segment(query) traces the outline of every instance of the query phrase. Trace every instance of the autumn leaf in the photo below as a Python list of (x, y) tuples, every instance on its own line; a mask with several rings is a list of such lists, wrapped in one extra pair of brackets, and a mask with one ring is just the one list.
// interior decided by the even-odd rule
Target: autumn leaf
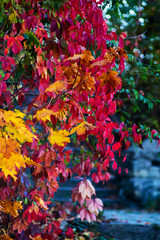
[(36, 235), (38, 236), (32, 237), (31, 236), (30, 234), (29, 237), (31, 240), (43, 240), (40, 234)]
[(121, 85), (121, 78), (116, 75), (120, 74), (118, 72), (109, 70), (109, 71), (105, 73), (104, 71), (101, 75), (101, 76), (98, 77), (98, 78), (101, 82), (100, 83), (102, 87), (107, 84), (114, 89), (119, 85)]
[(64, 66), (63, 68), (67, 83), (73, 87), (80, 92), (83, 92), (84, 90), (88, 92), (95, 89), (95, 80), (94, 78), (89, 71), (84, 71), (79, 67), (77, 63), (74, 63), (70, 66)]
[(66, 107), (62, 108), (60, 108), (57, 112), (53, 112), (53, 115), (61, 121), (65, 121), (66, 120), (67, 112), (68, 114)]
[(50, 116), (53, 115), (61, 121), (65, 121), (66, 120), (67, 110), (67, 109), (64, 105), (64, 107), (58, 109), (58, 111), (54, 112), (53, 110), (45, 109), (36, 111), (38, 112), (33, 116), (36, 117), (38, 121), (40, 120), (45, 121), (49, 120), (50, 122)]
[(86, 203), (87, 207), (90, 212), (95, 214), (96, 216), (100, 213), (98, 212), (103, 210), (103, 201), (102, 203), (101, 199), (97, 198), (93, 199), (87, 199)]
[(50, 116), (53, 115), (53, 111), (48, 109), (45, 109), (45, 108), (41, 110), (36, 111), (38, 112), (33, 116), (36, 117), (38, 121), (40, 120), (45, 121), (49, 120), (50, 122)]
[(82, 198), (85, 200), (88, 198), (90, 199), (93, 194), (95, 195), (95, 189), (90, 180), (83, 180), (85, 181), (81, 181), (79, 185), (79, 193), (80, 193)]
[(7, 132), (11, 139), (17, 139), (20, 143), (24, 143), (25, 141), (32, 142), (34, 138), (38, 139), (37, 138), (33, 133), (31, 133), (25, 124), (23, 119), (25, 116), (25, 114), (17, 110), (14, 111), (16, 112), (10, 111), (0, 110), (0, 126), (5, 128), (3, 129)]
[(95, 60), (94, 59), (94, 58), (89, 50), (84, 50), (82, 54), (74, 54), (74, 55), (73, 57), (69, 57), (68, 59), (65, 60), (75, 61), (78, 60), (82, 60), (80, 62), (81, 64), (85, 64), (86, 66), (90, 66), (91, 61)]
[(11, 215), (14, 217), (17, 217), (19, 215), (18, 210), (23, 209), (22, 204), (21, 202), (17, 201), (11, 202), (13, 201), (7, 200), (3, 200), (5, 201), (0, 201), (0, 211), (2, 211)]
[(16, 176), (17, 172), (17, 168), (20, 169), (20, 167), (26, 167), (26, 164), (31, 165), (31, 164), (36, 165), (36, 163), (30, 159), (25, 156), (21, 155), (20, 150), (20, 142), (19, 144), (16, 140), (12, 139), (7, 135), (4, 137), (0, 137), (0, 168), (4, 174), (5, 177), (7, 178), (9, 174), (15, 181), (17, 178)]
[(81, 123), (77, 126), (71, 129), (73, 130), (70, 131), (70, 134), (76, 133), (75, 132), (79, 135), (85, 134), (86, 130), (91, 130), (95, 127), (93, 125), (89, 123), (84, 121), (84, 122)]
[(0, 240), (14, 240), (8, 236), (9, 235), (3, 234), (5, 235), (0, 236)]
[(62, 91), (66, 90), (65, 84), (61, 81), (57, 81), (55, 82), (48, 87), (45, 91), (46, 92), (53, 92), (58, 93), (58, 91)]
[(38, 206), (46, 210), (48, 210), (48, 208), (45, 203), (40, 197), (36, 196), (34, 198), (36, 199), (37, 203)]
[(53, 145), (54, 144), (56, 144), (60, 146), (64, 146), (66, 142), (67, 143), (70, 143), (70, 138), (68, 136), (71, 134), (66, 130), (52, 131), (54, 130), (50, 128), (50, 134), (48, 138), (49, 142)]

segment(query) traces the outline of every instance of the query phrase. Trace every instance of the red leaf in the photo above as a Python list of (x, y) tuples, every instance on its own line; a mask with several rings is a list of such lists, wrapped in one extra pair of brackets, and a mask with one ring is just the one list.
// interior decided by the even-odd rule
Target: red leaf
[(73, 230), (70, 226), (66, 232), (65, 231), (66, 236), (70, 238), (74, 238), (74, 235)]
[(72, 150), (69, 150), (65, 151), (66, 158), (66, 162), (70, 162), (70, 155), (72, 152)]
[(3, 80), (6, 80), (10, 77), (11, 73), (6, 73), (5, 78), (4, 76)]
[(121, 144), (122, 143), (118, 142), (116, 143), (112, 146), (112, 150), (115, 151), (119, 150), (121, 148)]
[(53, 221), (53, 225), (57, 228), (61, 227), (60, 226), (60, 222), (58, 221)]
[(4, 51), (5, 57), (8, 53), (9, 49), (7, 47)]
[(116, 161), (114, 161), (112, 166), (113, 170), (116, 170), (117, 169), (117, 165)]
[(126, 156), (123, 158), (123, 162), (125, 162), (126, 161), (126, 157), (128, 156)]
[(16, 39), (18, 41), (23, 41), (24, 39), (24, 37), (22, 36), (16, 36), (15, 40)]
[(109, 114), (113, 115), (115, 113), (116, 109), (116, 101), (112, 101), (109, 107)]

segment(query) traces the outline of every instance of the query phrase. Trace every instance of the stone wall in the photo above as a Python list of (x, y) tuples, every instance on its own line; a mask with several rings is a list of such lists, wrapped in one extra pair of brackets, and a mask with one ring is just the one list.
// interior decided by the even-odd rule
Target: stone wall
[(127, 152), (127, 159), (125, 168), (126, 167), (127, 167), (129, 171), (127, 175), (123, 175), (121, 178), (121, 182), (120, 193), (121, 197), (129, 201), (136, 201), (140, 203), (145, 204), (149, 199), (151, 200), (155, 199), (160, 196), (160, 147), (156, 149), (157, 145), (157, 141), (153, 140), (151, 144), (148, 139), (144, 141), (143, 145), (143, 149), (139, 148), (135, 149), (132, 146)]

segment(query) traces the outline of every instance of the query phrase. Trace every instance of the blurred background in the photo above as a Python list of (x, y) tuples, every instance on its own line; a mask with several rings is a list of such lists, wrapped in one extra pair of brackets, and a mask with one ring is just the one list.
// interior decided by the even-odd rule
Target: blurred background
[(155, 128), (160, 132), (160, 117), (159, 119), (160, 102), (159, 98), (160, 92), (160, 24), (160, 0), (106, 0), (102, 8), (109, 27), (108, 30), (115, 31), (119, 36), (121, 32), (126, 32), (127, 36), (124, 47), (127, 52), (129, 57), (126, 64), (126, 69), (122, 75), (123, 85), (120, 95), (124, 102), (124, 104), (119, 104), (122, 110), (121, 121), (127, 122), (128, 119), (131, 123), (143, 124), (145, 129), (150, 126), (152, 130)]
[[(126, 32), (127, 36), (124, 48), (127, 52), (129, 58), (126, 62), (126, 68), (122, 75), (123, 87), (118, 96), (124, 101), (119, 103), (119, 109), (116, 115), (118, 119), (129, 125), (136, 123), (140, 127), (150, 136), (150, 130), (155, 129), (159, 132), (160, 130), (160, 97), (159, 99), (160, 93), (160, 0), (106, 0), (102, 7), (108, 26), (108, 31), (115, 31), (119, 36), (122, 32)], [(123, 167), (128, 168), (128, 173), (117, 177), (119, 184), (119, 190), (118, 195), (124, 203), (129, 204), (129, 206), (137, 206), (145, 208), (149, 210), (160, 210), (160, 150), (156, 148), (157, 144), (156, 140), (146, 140), (144, 134), (143, 138), (144, 142), (140, 148), (134, 148), (133, 146), (127, 151), (128, 159)]]

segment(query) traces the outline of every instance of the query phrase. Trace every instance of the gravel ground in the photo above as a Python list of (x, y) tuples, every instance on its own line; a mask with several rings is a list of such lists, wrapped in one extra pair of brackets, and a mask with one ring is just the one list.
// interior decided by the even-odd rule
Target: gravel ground
[(160, 213), (156, 212), (152, 212), (132, 210), (110, 210), (106, 209), (105, 211), (104, 209), (104, 215), (103, 215), (106, 221), (107, 220), (109, 222), (121, 223), (125, 223), (137, 225), (137, 224), (142, 225), (151, 225), (153, 224), (160, 225)]

